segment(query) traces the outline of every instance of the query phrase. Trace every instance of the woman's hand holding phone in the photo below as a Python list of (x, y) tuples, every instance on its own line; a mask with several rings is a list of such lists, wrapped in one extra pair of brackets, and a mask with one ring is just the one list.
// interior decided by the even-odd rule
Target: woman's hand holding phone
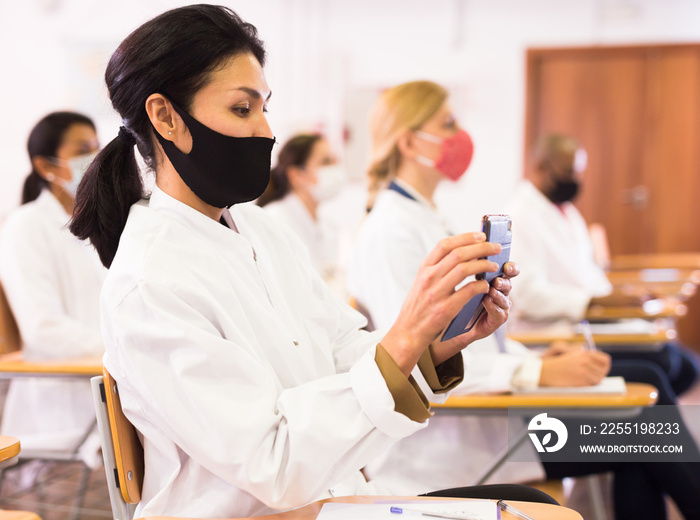
[[(485, 258), (500, 253), (501, 245), (487, 242), (485, 234), (480, 232), (452, 236), (440, 241), (423, 262), (396, 321), (381, 342), (383, 346), (407, 377), (427, 347), (434, 342), (431, 352), (434, 362), (438, 364), (448, 359), (458, 352), (481, 334), (487, 335), (486, 331), (505, 320), (509, 306), (507, 294), (510, 290), (509, 276), (504, 277), (504, 286), (502, 290), (492, 289), (485, 280), (474, 280), (455, 290), (465, 278), (484, 272), (498, 272), (499, 265)], [(481, 324), (475, 325), (475, 335), (466, 334), (442, 344), (436, 341), (438, 337), (467, 301), (478, 294), (488, 294), (493, 290), (493, 295), (489, 294), (489, 306)]]
[(508, 262), (503, 267), (504, 275), (495, 280), (483, 300), (484, 311), (472, 329), (465, 333), (445, 341), (437, 341), (432, 344), (431, 349), (432, 358), (436, 365), (448, 359), (476, 340), (486, 338), (507, 321), (511, 305), (508, 297), (512, 287), (510, 279), (518, 275), (520, 271), (514, 262)]

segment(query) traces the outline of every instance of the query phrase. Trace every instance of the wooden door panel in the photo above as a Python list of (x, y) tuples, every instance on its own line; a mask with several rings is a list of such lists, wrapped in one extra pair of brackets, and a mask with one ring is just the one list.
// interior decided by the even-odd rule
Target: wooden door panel
[(678, 49), (662, 49), (649, 51), (647, 82), (649, 89), (647, 104), (648, 119), (645, 146), (648, 151), (643, 170), (644, 183), (650, 187), (650, 212), (655, 219), (650, 224), (650, 236), (653, 251), (667, 252), (700, 251), (700, 231), (695, 224), (698, 219), (697, 213), (700, 188), (700, 49), (683, 47)]

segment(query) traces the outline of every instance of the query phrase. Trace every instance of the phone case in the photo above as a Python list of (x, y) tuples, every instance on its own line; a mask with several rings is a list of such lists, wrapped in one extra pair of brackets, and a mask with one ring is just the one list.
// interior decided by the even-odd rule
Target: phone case
[[(502, 248), (499, 254), (486, 257), (491, 261), (499, 264), (499, 271), (492, 273), (480, 273), (476, 275), (476, 279), (485, 279), (490, 284), (498, 277), (503, 275), (503, 265), (509, 261), (510, 257), (512, 226), (511, 218), (507, 215), (484, 215), (482, 222), (482, 229), (486, 235), (487, 241), (501, 244)], [(467, 302), (446, 329), (442, 337), (442, 342), (470, 331), (481, 315), (484, 309), (482, 302), (485, 295), (478, 294)]]

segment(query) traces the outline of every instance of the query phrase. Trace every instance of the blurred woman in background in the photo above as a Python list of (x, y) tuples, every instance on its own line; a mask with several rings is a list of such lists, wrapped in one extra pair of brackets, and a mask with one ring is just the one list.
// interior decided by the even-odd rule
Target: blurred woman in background
[(336, 195), (342, 187), (345, 177), (328, 141), (321, 134), (299, 134), (286, 141), (279, 154), (277, 164), (272, 170), (269, 185), (261, 197), (257, 200), (257, 204), (264, 207), (269, 213), (285, 222), (302, 240), (308, 248), (312, 264), (327, 282), (333, 287), (339, 279), (338, 264), (338, 242), (331, 223), (320, 210), (321, 204)]
[[(31, 131), (27, 146), (32, 169), (24, 184), (21, 206), (8, 216), (0, 232), (0, 278), (22, 338), (22, 352), (25, 359), (40, 360), (61, 359), (101, 355), (104, 351), (99, 322), (99, 292), (106, 272), (92, 247), (72, 235), (66, 227), (72, 215), (77, 186), (99, 147), (94, 123), (89, 117), (73, 112), (54, 112), (42, 118)], [(89, 382), (41, 379), (14, 379), (11, 383), (3, 414), (2, 433), (21, 438), (23, 453), (33, 449), (69, 450), (78, 447), (94, 420), (94, 409)], [(95, 457), (97, 449), (88, 449), (85, 456)]]

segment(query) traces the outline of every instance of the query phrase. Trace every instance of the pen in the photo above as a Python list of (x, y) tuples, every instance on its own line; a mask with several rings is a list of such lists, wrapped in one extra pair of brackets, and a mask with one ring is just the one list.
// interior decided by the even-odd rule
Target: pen
[(588, 321), (584, 319), (581, 322), (582, 330), (584, 337), (586, 346), (586, 350), (595, 351), (597, 350), (593, 337), (591, 330), (590, 325)]
[(507, 512), (519, 519), (524, 520), (535, 520), (530, 516), (514, 507), (508, 504), (503, 500), (498, 500), (497, 504), (501, 510)]
[(393, 506), (390, 508), (390, 512), (396, 514), (402, 514), (407, 513), (420, 515), (428, 517), (440, 518), (456, 520), (468, 520), (476, 518), (472, 515), (455, 515), (436, 513), (398, 507)]

